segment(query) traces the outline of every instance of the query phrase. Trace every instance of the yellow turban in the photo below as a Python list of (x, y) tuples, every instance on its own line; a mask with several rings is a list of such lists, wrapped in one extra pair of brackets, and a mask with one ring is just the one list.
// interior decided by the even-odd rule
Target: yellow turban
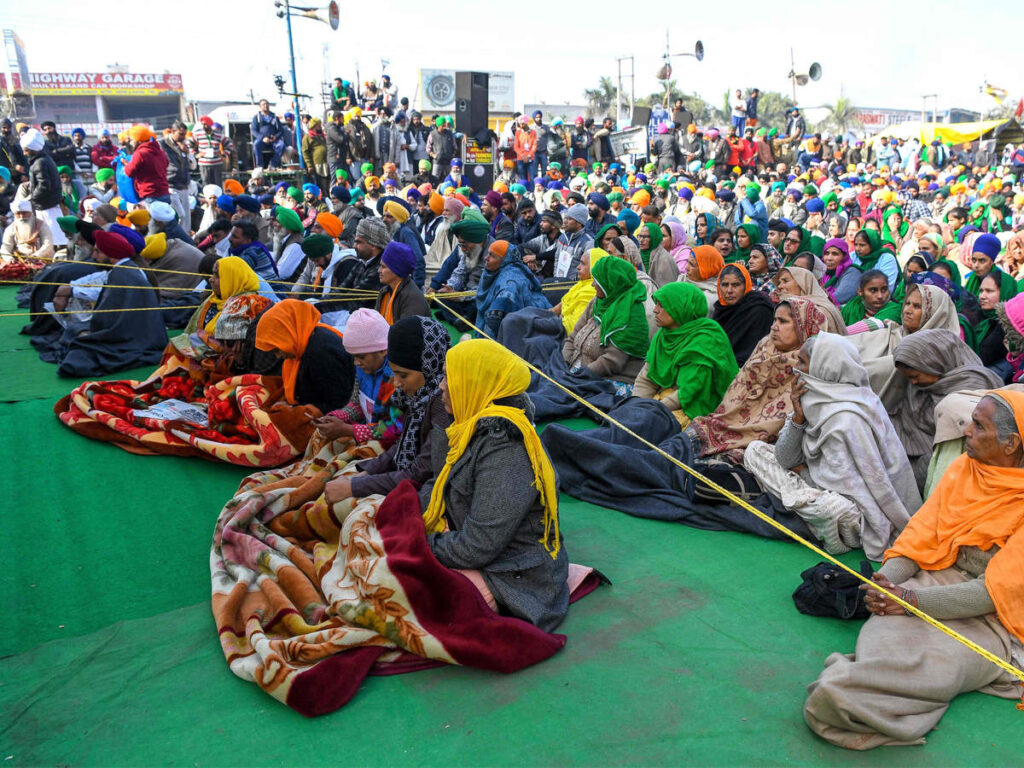
[(155, 260), (160, 258), (165, 254), (167, 246), (167, 239), (165, 233), (162, 232), (146, 236), (145, 241), (145, 246), (139, 255), (148, 260)]
[(138, 208), (130, 211), (127, 217), (132, 224), (137, 227), (144, 227), (148, 226), (151, 217), (149, 211), (144, 208)]
[(399, 203), (392, 200), (388, 200), (383, 207), (383, 212), (390, 214), (397, 222), (404, 223), (409, 219), (409, 213), (407, 209)]
[(553, 559), (557, 557), (561, 545), (558, 521), (558, 492), (554, 470), (534, 426), (521, 408), (494, 404), (497, 400), (524, 393), (530, 383), (531, 374), (526, 364), (509, 350), (491, 339), (474, 339), (459, 343), (448, 351), (446, 359), (446, 378), (453, 411), (453, 422), (447, 431), (449, 449), (443, 467), (437, 476), (424, 518), (427, 533), (442, 531), (445, 507), (444, 490), (452, 468), (465, 451), (476, 432), (476, 427), (481, 418), (498, 417), (505, 419), (520, 431), (535, 478), (534, 483), (544, 510), (544, 531), (541, 542)]

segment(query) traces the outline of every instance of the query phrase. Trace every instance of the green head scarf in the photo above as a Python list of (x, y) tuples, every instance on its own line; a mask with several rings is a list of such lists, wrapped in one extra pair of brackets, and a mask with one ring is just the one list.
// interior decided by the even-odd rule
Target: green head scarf
[(862, 233), (868, 240), (872, 252), (867, 257), (858, 257), (860, 261), (860, 266), (863, 272), (876, 268), (877, 263), (885, 252), (882, 247), (882, 240), (880, 234), (873, 229), (863, 228), (858, 232), (856, 237), (860, 237)]
[[(646, 222), (640, 225), (646, 228), (650, 235), (650, 245), (648, 250), (641, 249), (641, 257), (646, 271), (649, 271), (650, 263), (650, 255), (661, 243), (663, 239), (663, 234), (659, 226), (652, 222)], [(638, 233), (640, 228), (637, 228)]]
[(681, 407), (684, 413), (692, 419), (709, 413), (716, 408), (739, 370), (728, 337), (717, 322), (707, 317), (707, 300), (699, 288), (690, 283), (674, 282), (661, 287), (652, 296), (678, 325), (674, 328), (658, 328), (647, 354), (648, 376), (660, 388), (677, 388)]
[(963, 284), (962, 277), (958, 265), (953, 261), (946, 259), (940, 259), (933, 262), (931, 269), (933, 269), (940, 264), (947, 267), (951, 274), (951, 280), (956, 286), (961, 287)]
[(598, 232), (595, 238), (595, 247), (600, 247), (601, 240), (608, 231), (614, 229), (619, 237), (623, 236), (625, 233), (625, 229), (617, 223), (610, 223), (603, 226)]
[(757, 182), (749, 182), (746, 186), (745, 191), (745, 195), (748, 201), (755, 204), (759, 199), (762, 188)]
[(905, 237), (909, 229), (909, 223), (904, 220), (901, 209), (897, 205), (892, 205), (885, 209), (883, 216), (881, 241), (890, 243), (895, 246), (896, 242), (894, 233), (890, 229), (888, 221), (889, 217), (893, 214), (899, 215), (900, 219), (900, 223), (898, 226), (898, 237)]
[(606, 297), (594, 299), (593, 315), (599, 326), (600, 341), (603, 347), (610, 343), (633, 357), (642, 358), (647, 354), (649, 343), (649, 328), (644, 307), (647, 295), (645, 285), (638, 281), (636, 269), (626, 260), (615, 257), (601, 259), (591, 267), (592, 282), (601, 289)]
[(749, 259), (751, 248), (761, 240), (761, 233), (759, 225), (753, 222), (748, 222), (743, 224), (737, 229), (737, 236), (740, 229), (748, 235), (751, 244), (746, 249), (739, 247), (737, 238), (736, 248), (726, 263), (745, 262)]

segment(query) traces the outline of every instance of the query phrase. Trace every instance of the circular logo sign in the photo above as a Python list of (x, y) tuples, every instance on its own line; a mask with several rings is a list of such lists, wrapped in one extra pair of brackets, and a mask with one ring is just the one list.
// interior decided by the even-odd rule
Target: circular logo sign
[(473, 170), (474, 175), (479, 178), (482, 178), (485, 174), (485, 169), (483, 165), (476, 165)]
[(453, 78), (447, 75), (434, 75), (427, 83), (425, 89), (426, 94), (431, 103), (437, 107), (446, 107), (454, 101), (455, 89)]

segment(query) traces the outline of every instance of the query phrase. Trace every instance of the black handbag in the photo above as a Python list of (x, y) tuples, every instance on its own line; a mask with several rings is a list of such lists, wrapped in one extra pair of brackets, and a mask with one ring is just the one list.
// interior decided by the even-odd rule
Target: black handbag
[[(843, 619), (857, 619), (869, 617), (870, 613), (864, 603), (864, 592), (859, 587), (864, 583), (844, 570), (828, 562), (821, 562), (801, 573), (802, 583), (793, 594), (794, 603), (801, 613), (817, 616), (837, 617)], [(874, 571), (870, 561), (862, 560), (860, 566), (860, 574), (870, 579)]]

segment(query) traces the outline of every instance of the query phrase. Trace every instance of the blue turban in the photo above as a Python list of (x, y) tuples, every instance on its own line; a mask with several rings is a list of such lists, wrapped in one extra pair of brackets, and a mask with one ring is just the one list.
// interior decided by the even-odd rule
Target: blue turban
[(332, 188), (331, 187), (330, 196), (346, 204), (351, 203), (351, 195), (348, 189), (342, 186), (336, 186)]
[(274, 196), (271, 194), (265, 194), (259, 197), (259, 203), (262, 205), (272, 205), (274, 202)]
[(243, 194), (235, 197), (233, 202), (235, 206), (251, 213), (259, 213), (260, 209), (260, 202), (252, 196)]
[(322, 195), (320, 189), (317, 185), (311, 183), (303, 184), (302, 189), (304, 193), (309, 193), (318, 198)]
[(86, 134), (85, 130), (81, 127), (75, 127), (71, 132), (72, 137), (76, 134), (81, 134), (85, 138)]
[(821, 213), (825, 210), (825, 205), (821, 198), (813, 197), (806, 202), (805, 207), (808, 213)]
[(687, 187), (682, 187), (678, 192), (679, 197), (688, 201), (692, 200), (694, 194), (692, 190)]
[(133, 229), (119, 224), (114, 224), (110, 226), (109, 231), (120, 235), (131, 245), (136, 254), (140, 254), (145, 247), (145, 241), (142, 235), (141, 235)]
[(997, 236), (993, 234), (986, 233), (980, 235), (974, 242), (974, 252), (979, 252), (989, 257), (991, 260), (995, 261), (1002, 247), (1001, 242)]
[(639, 227), (641, 222), (639, 216), (630, 209), (623, 209), (619, 214), (617, 218), (617, 223), (621, 223), (625, 225), (627, 229), (627, 233), (631, 235)]
[(610, 204), (606, 196), (599, 192), (592, 192), (587, 196), (587, 201), (595, 203), (600, 209), (606, 212), (610, 210)]
[(381, 263), (385, 266), (399, 278), (405, 278), (411, 276), (416, 266), (417, 259), (412, 249), (407, 245), (398, 241), (391, 241), (387, 245), (381, 255)]
[(732, 202), (735, 198), (735, 191), (726, 188), (718, 191), (716, 195), (718, 199), (727, 202)]
[(229, 214), (233, 214), (236, 212), (235, 199), (228, 195), (222, 194), (217, 199), (216, 205), (220, 209)]

